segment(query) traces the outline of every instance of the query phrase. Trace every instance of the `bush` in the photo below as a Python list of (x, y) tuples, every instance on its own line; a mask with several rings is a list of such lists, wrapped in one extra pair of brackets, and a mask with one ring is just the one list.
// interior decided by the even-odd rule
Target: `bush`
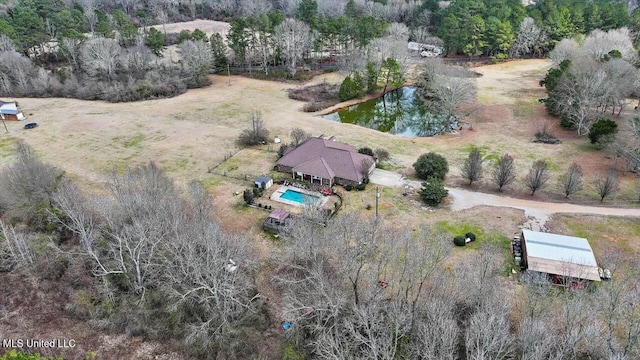
[(243, 193), (243, 198), (246, 204), (249, 205), (253, 203), (254, 198), (253, 191), (249, 189), (246, 189)]
[(465, 234), (465, 239), (468, 238), (472, 242), (476, 240), (476, 238), (475, 234), (474, 234), (470, 232), (469, 232)]
[(588, 136), (590, 140), (591, 144), (597, 144), (601, 146), (605, 145), (613, 140), (618, 131), (618, 125), (613, 121), (609, 119), (601, 119), (594, 123), (591, 128), (589, 132)]
[(366, 185), (364, 182), (359, 184), (356, 187), (355, 186), (356, 190), (360, 191), (364, 191), (366, 189)]
[(456, 246), (466, 246), (466, 241), (464, 237), (460, 236), (456, 236), (453, 241)]
[(303, 107), (303, 111), (306, 112), (314, 112), (322, 110), (330, 107), (337, 104), (339, 102), (335, 101), (316, 101), (305, 104)]
[(434, 152), (430, 152), (420, 156), (417, 160), (413, 165), (417, 176), (421, 179), (426, 180), (430, 178), (435, 178), (443, 181), (448, 171), (448, 164), (446, 159), (440, 155)]
[(344, 186), (344, 189), (347, 191), (351, 191), (353, 188), (353, 186), (349, 184), (348, 184)]
[(442, 201), (442, 200), (448, 196), (448, 191), (444, 187), (444, 182), (441, 180), (436, 178), (432, 178), (422, 183), (422, 188), (420, 194), (421, 199), (429, 206), (438, 206)]
[(347, 76), (343, 81), (338, 92), (338, 97), (341, 101), (345, 101), (365, 96), (365, 86), (364, 81), (361, 75), (357, 72), (352, 76)]
[(368, 147), (362, 147), (364, 148), (359, 148), (357, 151), (358, 153), (367, 155), (374, 156), (374, 153), (372, 149)]
[(259, 111), (253, 111), (251, 115), (251, 125), (246, 129), (242, 131), (237, 140), (238, 145), (243, 146), (249, 146), (263, 144), (267, 143), (269, 140), (269, 130), (265, 126)]

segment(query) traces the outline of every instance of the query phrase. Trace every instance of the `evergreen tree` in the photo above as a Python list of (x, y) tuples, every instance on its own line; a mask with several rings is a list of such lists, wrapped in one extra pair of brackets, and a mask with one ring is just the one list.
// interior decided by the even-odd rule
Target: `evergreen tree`
[(228, 64), (228, 59), (226, 54), (227, 48), (222, 37), (219, 33), (214, 33), (210, 39), (210, 43), (214, 60), (214, 68), (219, 71), (227, 69)]
[(145, 39), (145, 44), (156, 56), (161, 57), (163, 56), (162, 53), (165, 47), (165, 41), (164, 34), (156, 29), (155, 27), (151, 27), (149, 30), (147, 35)]

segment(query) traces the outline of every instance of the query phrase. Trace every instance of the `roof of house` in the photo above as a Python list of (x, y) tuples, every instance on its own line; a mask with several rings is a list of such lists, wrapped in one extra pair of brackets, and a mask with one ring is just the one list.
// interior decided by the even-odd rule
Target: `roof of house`
[(376, 162), (372, 156), (358, 153), (352, 146), (334, 141), (321, 138), (314, 137), (308, 139), (301, 143), (295, 148), (287, 152), (282, 158), (277, 161), (277, 164), (290, 167), (295, 171), (330, 179), (336, 177), (357, 182), (362, 181), (363, 177), (361, 168), (363, 161), (368, 161), (372, 164)]
[(596, 262), (595, 257), (587, 239), (556, 234), (538, 232), (527, 230), (522, 230), (526, 252), (528, 268), (535, 271), (568, 276), (596, 281), (600, 280), (598, 272), (598, 266)]
[(301, 172), (307, 174), (312, 174), (321, 177), (325, 179), (333, 179), (335, 176), (335, 174), (328, 164), (324, 158), (320, 157), (318, 158), (312, 159), (294, 167), (292, 171)]
[(277, 220), (282, 221), (289, 217), (290, 215), (291, 214), (287, 211), (280, 209), (276, 209), (270, 213), (269, 218), (271, 218)]
[(20, 110), (8, 109), (0, 109), (0, 113), (5, 114), (12, 115), (16, 115), (20, 113), (21, 112)]
[(267, 183), (273, 180), (270, 177), (266, 176), (260, 176), (256, 178), (256, 183)]

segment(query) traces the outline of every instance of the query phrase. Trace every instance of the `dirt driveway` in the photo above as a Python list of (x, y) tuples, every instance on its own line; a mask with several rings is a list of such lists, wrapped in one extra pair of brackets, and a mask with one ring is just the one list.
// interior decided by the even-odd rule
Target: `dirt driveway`
[[(552, 214), (559, 213), (575, 213), (610, 216), (627, 216), (640, 217), (640, 208), (616, 208), (588, 206), (564, 203), (555, 203), (521, 199), (476, 192), (458, 188), (448, 187), (451, 210), (458, 211), (480, 206), (509, 207), (524, 210), (526, 216), (530, 219), (529, 224), (524, 224), (534, 230), (542, 230)], [(417, 189), (421, 189), (421, 182), (404, 178), (401, 174), (390, 171), (375, 169), (370, 176), (371, 183), (385, 186)]]

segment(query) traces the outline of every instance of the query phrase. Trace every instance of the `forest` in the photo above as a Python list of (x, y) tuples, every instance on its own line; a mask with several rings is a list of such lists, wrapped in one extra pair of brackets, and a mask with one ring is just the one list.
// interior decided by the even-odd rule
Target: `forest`
[[(344, 1), (288, 0), (269, 1), (227, 0), (187, 1), (161, 0), (140, 2), (129, 0), (90, 0), (74, 1), (52, 0), (18, 0), (0, 4), (0, 94), (7, 96), (54, 96), (109, 100), (114, 102), (173, 96), (192, 88), (210, 84), (207, 73), (228, 71), (228, 64), (242, 71), (261, 70), (266, 74), (286, 70), (286, 76), (295, 77), (297, 71), (310, 65), (329, 62), (326, 66), (350, 73), (364, 71), (368, 59), (381, 69), (384, 61), (407, 62), (406, 41), (444, 46), (446, 56), (491, 57), (494, 61), (518, 57), (546, 56), (562, 39), (589, 33), (594, 29), (609, 30), (627, 26), (635, 44), (640, 24), (640, 15), (636, 10), (629, 15), (626, 2), (606, 1), (540, 1), (526, 7), (518, 0), (460, 0), (446, 4), (434, 0), (416, 1), (394, 0), (383, 1), (357, 0)], [(214, 33), (209, 39), (201, 29), (172, 34), (162, 30), (163, 24), (198, 18), (228, 21), (232, 25), (226, 37)], [(179, 61), (163, 58), (166, 47), (178, 44)]]

